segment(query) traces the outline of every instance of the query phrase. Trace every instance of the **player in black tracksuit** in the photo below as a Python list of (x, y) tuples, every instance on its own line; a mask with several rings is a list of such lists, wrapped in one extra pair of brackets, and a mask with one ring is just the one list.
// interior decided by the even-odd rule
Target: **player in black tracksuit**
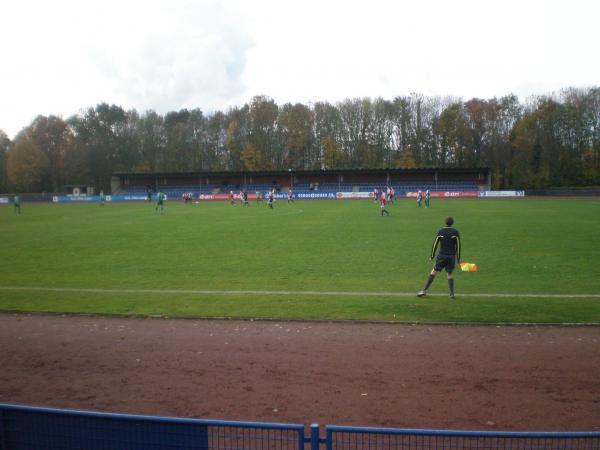
[(451, 227), (454, 221), (452, 217), (447, 217), (445, 221), (446, 227), (439, 230), (433, 243), (430, 258), (433, 261), (438, 245), (440, 249), (433, 268), (423, 289), (416, 296), (422, 297), (426, 296), (427, 290), (433, 281), (438, 272), (444, 269), (446, 270), (450, 294), (450, 298), (454, 300), (454, 281), (452, 277), (452, 273), (454, 269), (456, 261), (460, 261), (461, 245), (459, 231)]

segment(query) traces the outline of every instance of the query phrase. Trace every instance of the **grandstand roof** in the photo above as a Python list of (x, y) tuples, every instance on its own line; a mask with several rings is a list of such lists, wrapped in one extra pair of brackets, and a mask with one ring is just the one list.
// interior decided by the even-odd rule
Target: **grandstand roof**
[(250, 171), (246, 170), (240, 171), (206, 171), (184, 172), (121, 172), (113, 173), (112, 176), (135, 178), (142, 178), (150, 176), (157, 177), (172, 177), (225, 176), (248, 175), (267, 175), (280, 176), (292, 172), (297, 175), (300, 174), (313, 175), (333, 174), (400, 174), (407, 173), (420, 174), (418, 173), (426, 174), (438, 172), (449, 173), (483, 173), (487, 175), (491, 169), (487, 167), (474, 167), (472, 168), (409, 168), (369, 169), (339, 169), (317, 170), (299, 170), (295, 169), (264, 171)]

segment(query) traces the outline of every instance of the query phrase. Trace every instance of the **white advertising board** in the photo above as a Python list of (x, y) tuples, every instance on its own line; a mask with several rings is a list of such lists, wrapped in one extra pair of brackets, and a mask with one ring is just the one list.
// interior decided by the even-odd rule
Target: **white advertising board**
[(374, 194), (371, 192), (337, 192), (336, 194), (336, 198), (341, 199), (360, 199), (373, 198)]
[(483, 191), (479, 193), (480, 198), (481, 197), (524, 197), (526, 192), (522, 191)]

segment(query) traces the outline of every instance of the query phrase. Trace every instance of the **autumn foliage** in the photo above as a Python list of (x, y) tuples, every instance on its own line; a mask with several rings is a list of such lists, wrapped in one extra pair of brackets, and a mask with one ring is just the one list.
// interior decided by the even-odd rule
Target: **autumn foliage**
[(117, 172), (169, 172), (314, 169), (449, 167), (490, 167), (494, 188), (525, 188), (600, 184), (600, 87), (584, 89), (566, 89), (555, 95), (531, 97), (524, 104), (514, 95), (484, 100), (431, 97), (416, 94), (392, 99), (348, 99), (334, 104), (322, 102), (306, 105), (300, 103), (279, 105), (267, 96), (256, 96), (247, 104), (207, 115), (198, 109), (169, 112), (164, 115), (151, 111), (140, 114), (134, 110), (126, 111), (116, 105), (100, 104), (65, 120), (55, 116), (39, 116), (12, 140), (0, 131), (0, 190), (5, 191), (38, 191), (55, 192), (70, 184), (87, 184), (109, 192), (111, 174)]

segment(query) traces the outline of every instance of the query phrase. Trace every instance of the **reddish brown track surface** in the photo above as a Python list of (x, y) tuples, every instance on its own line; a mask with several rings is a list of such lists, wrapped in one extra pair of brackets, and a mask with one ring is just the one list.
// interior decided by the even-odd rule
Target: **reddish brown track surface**
[(155, 415), (241, 420), (397, 427), (559, 431), (600, 430), (600, 327), (530, 327), (414, 326), (387, 324), (360, 324), (146, 319), (0, 314), (0, 401), (45, 406)]

